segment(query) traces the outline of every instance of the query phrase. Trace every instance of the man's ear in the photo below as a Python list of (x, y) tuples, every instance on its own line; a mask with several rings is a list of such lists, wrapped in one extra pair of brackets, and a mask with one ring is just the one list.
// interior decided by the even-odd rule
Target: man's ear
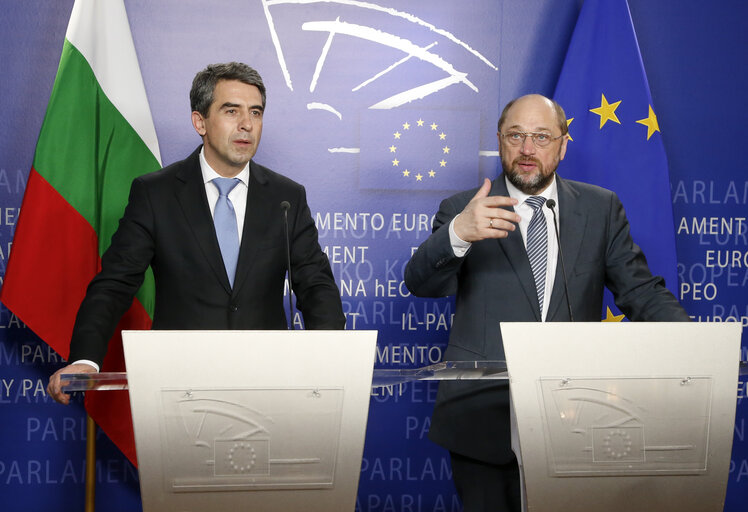
[(197, 133), (202, 137), (206, 134), (205, 123), (204, 117), (198, 111), (193, 111), (191, 115), (192, 124)]
[(567, 144), (569, 139), (569, 135), (565, 135), (563, 138), (560, 149), (559, 155), (559, 159), (562, 160), (564, 159), (567, 148)]

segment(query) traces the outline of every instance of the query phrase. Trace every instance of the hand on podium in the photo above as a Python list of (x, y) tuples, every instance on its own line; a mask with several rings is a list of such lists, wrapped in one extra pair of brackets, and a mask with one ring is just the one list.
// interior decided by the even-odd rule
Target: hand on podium
[(65, 374), (84, 373), (94, 373), (98, 370), (91, 365), (84, 363), (75, 363), (66, 366), (60, 369), (51, 376), (47, 388), (47, 393), (57, 402), (65, 405), (69, 404), (70, 399), (70, 395), (63, 392), (61, 385), (61, 375)]

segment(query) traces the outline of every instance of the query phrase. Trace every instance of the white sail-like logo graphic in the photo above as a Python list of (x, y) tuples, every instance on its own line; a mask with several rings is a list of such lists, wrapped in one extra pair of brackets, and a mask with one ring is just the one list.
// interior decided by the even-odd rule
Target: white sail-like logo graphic
[[(334, 80), (340, 79), (340, 73), (325, 73), (327, 63), (336, 47), (346, 47), (353, 38), (371, 43), (373, 53), (376, 46), (392, 49), (399, 57), (380, 69), (376, 69), (357, 83), (352, 83), (350, 90), (355, 94), (390, 74), (405, 64), (416, 60), (428, 64), (440, 73), (442, 77), (413, 86), (409, 85), (405, 88), (366, 106), (371, 109), (392, 109), (427, 97), (454, 85), (463, 85), (478, 94), (479, 88), (469, 77), (469, 72), (459, 65), (449, 61), (445, 54), (454, 60), (458, 58), (476, 60), (489, 69), (496, 71), (498, 67), (481, 53), (459, 37), (413, 14), (367, 2), (351, 0), (263, 0), (263, 6), (278, 62), (288, 88), (294, 90), (294, 82), (274, 14), (276, 8), (294, 6), (298, 8), (312, 4), (321, 4), (328, 8), (308, 7), (302, 13), (308, 17), (299, 28), (304, 31), (326, 33), (327, 37), (320, 49), (313, 74), (309, 80), (309, 91), (314, 92), (324, 77)], [(326, 110), (340, 116), (340, 107), (322, 102), (309, 103), (308, 107)], [(362, 60), (370, 58), (372, 65), (379, 65), (380, 56), (368, 53), (357, 57)], [(411, 41), (412, 37), (432, 37), (432, 41), (424, 45)], [(328, 19), (309, 19), (314, 16)], [(454, 47), (462, 51), (458, 55)]]
[(476, 185), (480, 166), (479, 157), (490, 157), (486, 173), (492, 173), (496, 155), (495, 125), (499, 82), (498, 62), (499, 48), (499, 9), (494, 5), (479, 12), (461, 2), (437, 0), (428, 3), (399, 1), (396, 8), (358, 0), (261, 0), (268, 30), (253, 25), (263, 39), (253, 50), (277, 67), (271, 75), (274, 106), (280, 96), (285, 103), (279, 107), (286, 119), (293, 119), (302, 128), (291, 128), (299, 139), (310, 140), (310, 155), (322, 144), (347, 171), (358, 168), (358, 190), (461, 190)]

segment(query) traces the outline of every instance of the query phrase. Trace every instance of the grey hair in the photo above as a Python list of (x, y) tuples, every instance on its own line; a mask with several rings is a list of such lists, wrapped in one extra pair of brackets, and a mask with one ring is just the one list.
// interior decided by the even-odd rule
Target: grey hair
[(214, 100), (214, 93), (216, 85), (220, 80), (237, 80), (246, 84), (256, 86), (261, 94), (263, 111), (266, 103), (266, 90), (261, 77), (257, 71), (244, 63), (233, 62), (208, 65), (204, 70), (197, 73), (193, 80), (190, 97), (191, 110), (199, 112), (202, 116), (207, 117), (210, 106)]

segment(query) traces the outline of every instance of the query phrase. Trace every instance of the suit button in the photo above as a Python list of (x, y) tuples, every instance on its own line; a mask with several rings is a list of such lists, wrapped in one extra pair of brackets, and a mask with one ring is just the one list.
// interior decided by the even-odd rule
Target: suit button
[(235, 304), (231, 304), (229, 309), (230, 309), (231, 312), (237, 312), (239, 310), (239, 306)]

